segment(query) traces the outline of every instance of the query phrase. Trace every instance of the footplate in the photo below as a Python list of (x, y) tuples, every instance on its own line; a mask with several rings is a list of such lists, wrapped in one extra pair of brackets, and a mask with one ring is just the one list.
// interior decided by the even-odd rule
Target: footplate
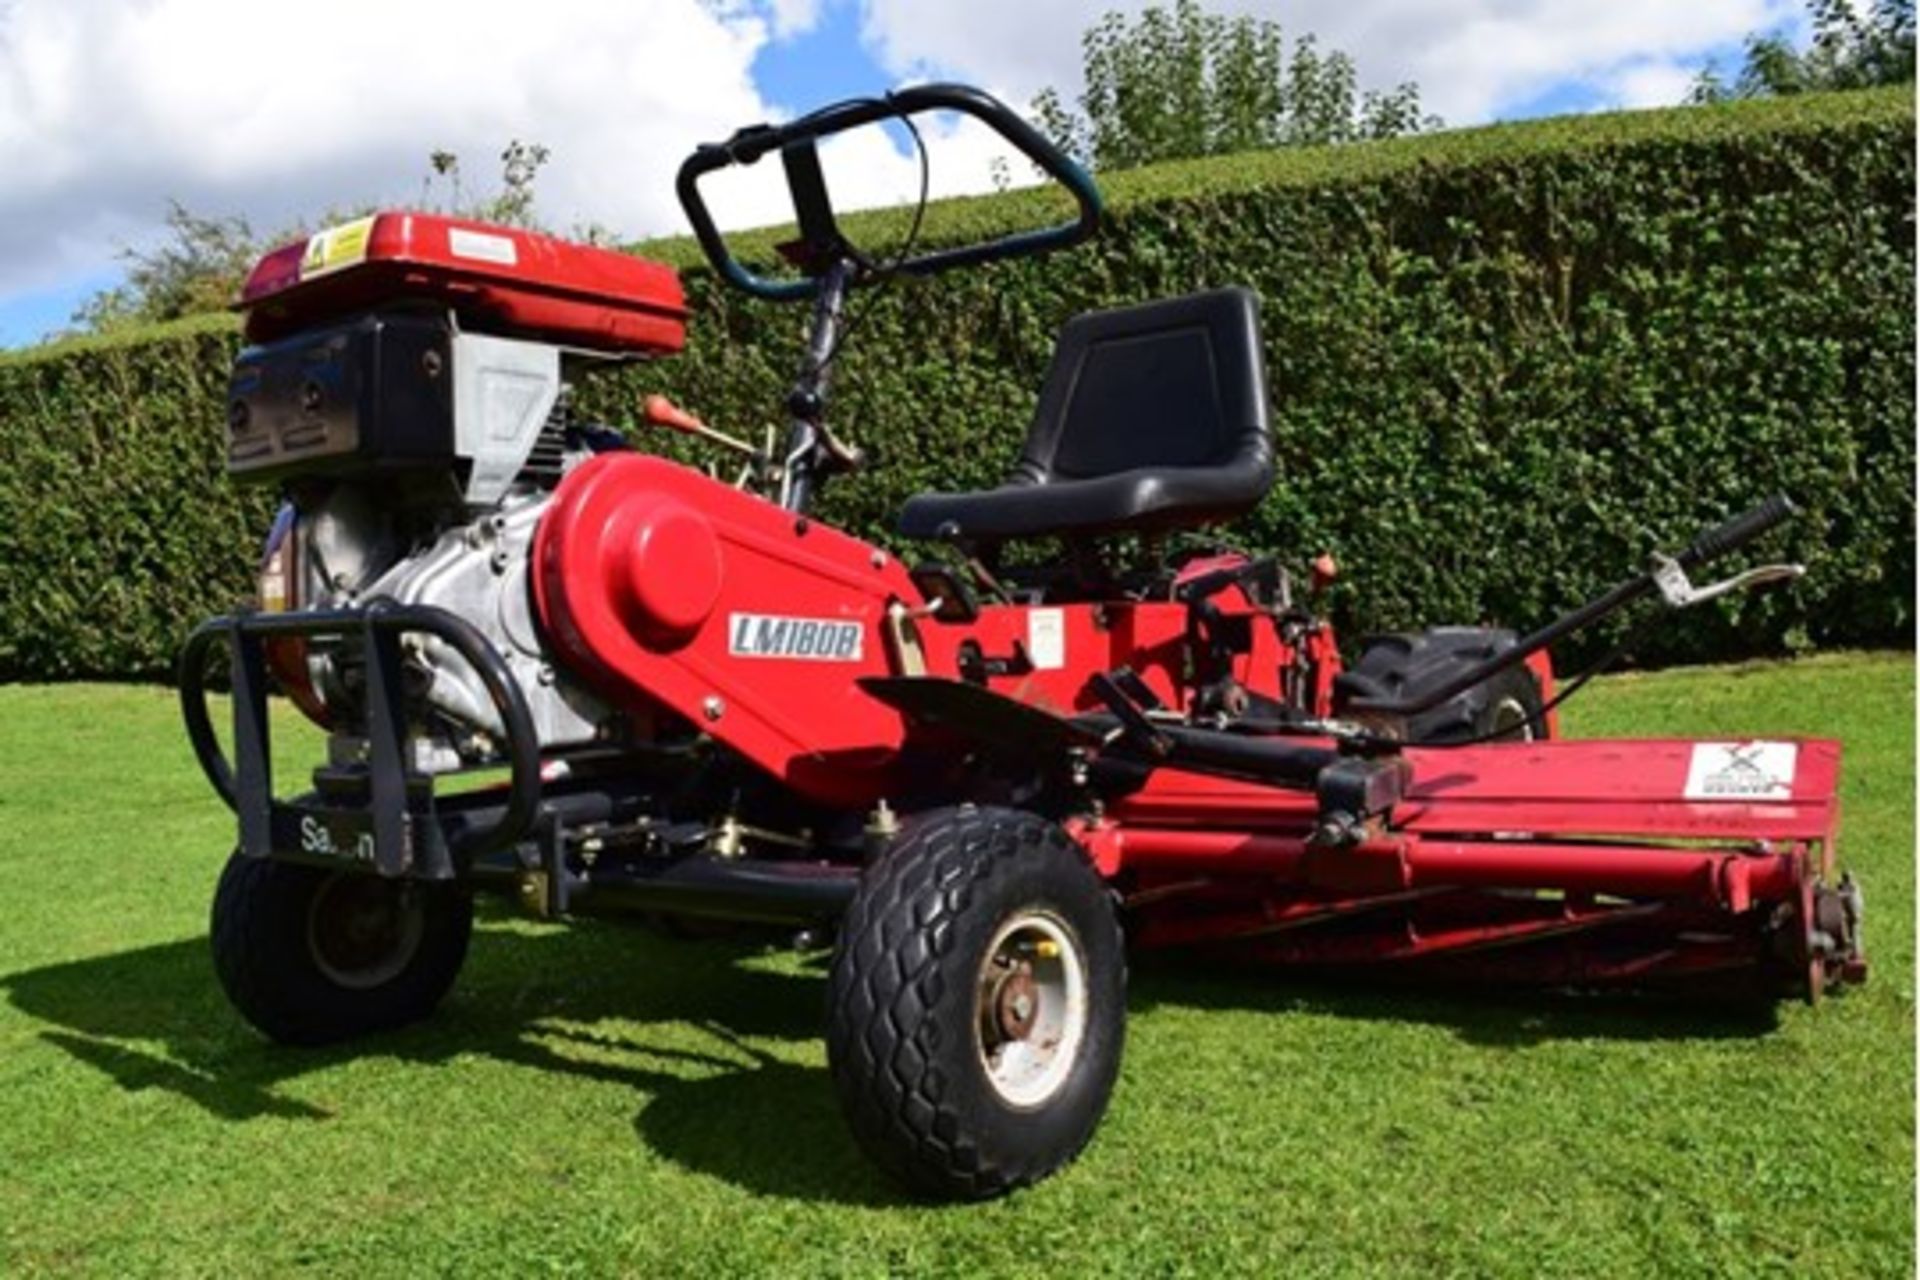
[[(251, 856), (325, 862), (355, 861), (384, 876), (445, 880), (476, 858), (514, 844), (528, 834), (540, 802), (539, 741), (523, 695), (499, 654), (476, 628), (444, 609), (377, 602), (363, 608), (285, 613), (243, 613), (211, 619), (192, 632), (180, 655), (178, 677), (182, 713), (195, 754), (210, 783), (238, 816), (240, 851)], [(266, 640), (286, 636), (335, 637), (360, 643), (366, 672), (367, 786), (365, 804), (340, 804), (313, 794), (284, 802), (273, 797)], [(440, 820), (429, 779), (408, 769), (400, 637), (409, 633), (431, 635), (451, 647), (477, 673), (503, 725), (510, 777), (498, 818), (478, 826)], [(234, 758), (229, 761), (214, 731), (206, 684), (211, 648), (224, 640), (230, 655)]]

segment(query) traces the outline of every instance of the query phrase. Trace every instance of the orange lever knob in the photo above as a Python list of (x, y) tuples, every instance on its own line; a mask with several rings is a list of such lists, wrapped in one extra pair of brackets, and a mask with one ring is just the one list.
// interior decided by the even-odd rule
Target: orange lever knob
[(662, 394), (649, 394), (643, 402), (643, 416), (652, 424), (692, 434), (703, 434), (709, 429), (699, 418), (682, 409)]

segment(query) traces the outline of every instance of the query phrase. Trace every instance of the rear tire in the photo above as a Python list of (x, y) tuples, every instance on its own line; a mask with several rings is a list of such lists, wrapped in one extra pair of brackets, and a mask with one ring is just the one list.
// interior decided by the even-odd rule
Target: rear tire
[(1116, 1079), (1124, 1040), (1126, 973), (1121, 932), (1109, 892), (1083, 853), (1056, 824), (1014, 810), (965, 807), (932, 812), (911, 823), (866, 874), (843, 923), (831, 968), (826, 1042), (832, 1079), (856, 1141), (895, 1180), (916, 1193), (947, 1199), (984, 1199), (1043, 1178), (1078, 1156), (1103, 1115)]
[[(1417, 633), (1401, 633), (1370, 637), (1358, 662), (1335, 681), (1340, 703), (1354, 697), (1405, 698), (1419, 695), (1455, 677), (1475, 663), (1511, 648), (1516, 640), (1509, 630), (1446, 626)], [(1470, 740), (1523, 741), (1546, 737), (1541, 690), (1533, 671), (1522, 663), (1434, 708), (1393, 726), (1408, 743), (1456, 743)]]
[(215, 972), (234, 1007), (267, 1037), (286, 1044), (318, 1046), (406, 1025), (428, 1016), (450, 988), (464, 961), (472, 928), (472, 898), (450, 886), (388, 880), (375, 876), (261, 859), (232, 854), (220, 878), (212, 906), (211, 941)]

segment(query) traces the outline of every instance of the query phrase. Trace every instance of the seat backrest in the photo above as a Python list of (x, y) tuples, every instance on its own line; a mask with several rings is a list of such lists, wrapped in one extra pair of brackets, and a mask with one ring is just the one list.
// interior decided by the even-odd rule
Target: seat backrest
[(1093, 478), (1141, 469), (1269, 466), (1271, 454), (1257, 296), (1249, 289), (1234, 287), (1077, 316), (1063, 328), (1018, 465), (1008, 482), (1034, 484)]

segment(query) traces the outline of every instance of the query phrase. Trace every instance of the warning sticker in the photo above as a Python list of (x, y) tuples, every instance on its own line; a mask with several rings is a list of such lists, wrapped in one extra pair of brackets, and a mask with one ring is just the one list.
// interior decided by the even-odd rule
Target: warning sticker
[(365, 261), (375, 217), (368, 216), (317, 232), (309, 238), (301, 263), (299, 275), (302, 281)]
[(449, 250), (454, 256), (501, 265), (512, 266), (517, 264), (517, 250), (514, 241), (508, 236), (473, 231), (455, 227), (448, 231)]
[(1683, 797), (1689, 800), (1728, 801), (1791, 799), (1797, 762), (1797, 743), (1757, 741), (1738, 743), (1698, 743), (1693, 748)]
[(1063, 611), (1056, 608), (1036, 608), (1029, 611), (1027, 647), (1029, 659), (1036, 670), (1056, 670), (1065, 666), (1065, 633)]

